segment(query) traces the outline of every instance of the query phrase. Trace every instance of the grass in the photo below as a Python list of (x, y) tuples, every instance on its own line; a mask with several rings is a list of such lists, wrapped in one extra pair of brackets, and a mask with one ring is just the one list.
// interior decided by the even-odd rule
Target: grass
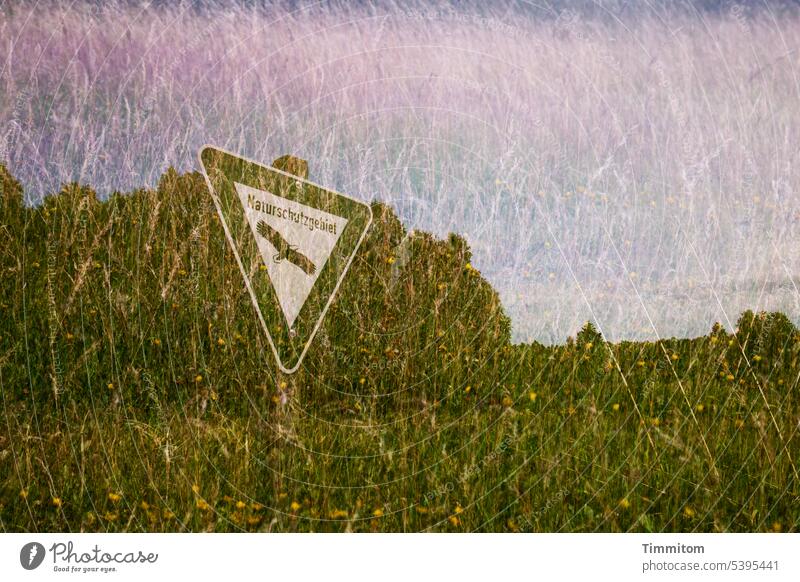
[(24, 204), (21, 185), (0, 165), (0, 396), (0, 528), (14, 531), (799, 531), (798, 443), (800, 333), (782, 313), (743, 313), (734, 332), (719, 326), (694, 339), (607, 343), (589, 323), (563, 345), (512, 344), (510, 322), (495, 291), (476, 268), (465, 239), (407, 232), (388, 205), (374, 203), (375, 222), (299, 373), (287, 377), (277, 373), (200, 174), (167, 171), (157, 186), (99, 201), (91, 188), (70, 183), (35, 207)]

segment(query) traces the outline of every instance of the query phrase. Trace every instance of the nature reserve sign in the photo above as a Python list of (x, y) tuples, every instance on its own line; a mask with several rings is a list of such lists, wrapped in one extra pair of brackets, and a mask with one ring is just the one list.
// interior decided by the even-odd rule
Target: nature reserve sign
[(281, 370), (290, 374), (298, 369), (372, 221), (372, 214), (369, 206), (344, 195), (324, 189), (298, 176), (248, 160), (212, 146), (204, 146), (199, 153), (200, 161), (227, 238), (240, 269), (257, 314)]

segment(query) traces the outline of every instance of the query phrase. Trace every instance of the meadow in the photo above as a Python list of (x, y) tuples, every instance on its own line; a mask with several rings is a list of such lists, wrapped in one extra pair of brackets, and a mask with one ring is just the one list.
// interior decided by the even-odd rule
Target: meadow
[(5, 531), (709, 531), (799, 531), (800, 521), (798, 360), (800, 333), (785, 314), (745, 311), (731, 331), (717, 324), (700, 338), (607, 342), (591, 323), (560, 344), (512, 343), (510, 321), (495, 290), (475, 266), (465, 238), (408, 231), (388, 204), (373, 203), (375, 221), (300, 371), (288, 377), (277, 372), (201, 175), (167, 170), (156, 185), (99, 200), (92, 188), (72, 182), (37, 205), (26, 204), (22, 185), (0, 165), (0, 527)]

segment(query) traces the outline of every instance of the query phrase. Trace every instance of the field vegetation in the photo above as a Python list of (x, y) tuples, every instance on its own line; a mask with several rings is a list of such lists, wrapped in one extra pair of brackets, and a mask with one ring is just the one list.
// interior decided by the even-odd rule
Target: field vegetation
[(113, 195), (101, 202), (90, 187), (72, 182), (34, 206), (24, 204), (23, 187), (0, 165), (0, 528), (9, 531), (793, 531), (800, 529), (799, 426), (800, 332), (781, 313), (743, 312), (734, 331), (717, 324), (702, 338), (607, 342), (590, 322), (562, 344), (512, 343), (510, 322), (494, 289), (473, 264), (469, 245), (456, 233), (443, 238), (405, 228), (388, 204), (374, 203), (375, 222), (299, 373), (287, 377), (277, 372), (201, 175), (168, 170), (154, 188)]

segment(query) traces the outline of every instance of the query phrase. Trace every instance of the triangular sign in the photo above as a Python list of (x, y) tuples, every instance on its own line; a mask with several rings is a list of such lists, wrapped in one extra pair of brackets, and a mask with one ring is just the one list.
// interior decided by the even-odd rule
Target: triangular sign
[(199, 153), (200, 161), (227, 238), (240, 269), (257, 314), (281, 370), (291, 374), (298, 369), (372, 221), (372, 214), (369, 206), (344, 195), (324, 189), (299, 177), (240, 157), (215, 147), (205, 145)]

